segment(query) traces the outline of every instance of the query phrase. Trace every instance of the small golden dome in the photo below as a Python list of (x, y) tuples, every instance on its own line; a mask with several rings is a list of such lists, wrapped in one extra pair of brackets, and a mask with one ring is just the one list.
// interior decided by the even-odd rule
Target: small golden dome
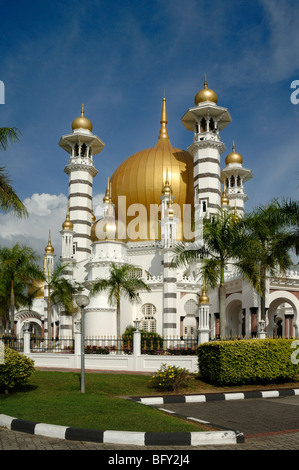
[(229, 200), (226, 194), (225, 188), (224, 188), (222, 193), (221, 200), (221, 206), (228, 206), (229, 204)]
[(202, 304), (209, 304), (210, 302), (209, 298), (206, 293), (205, 285), (205, 281), (204, 283), (202, 293), (202, 294), (199, 299), (199, 303)]
[(225, 160), (226, 165), (233, 163), (243, 164), (243, 159), (242, 155), (236, 152), (235, 149), (235, 143), (233, 142), (232, 152), (229, 154), (227, 156)]
[(52, 254), (54, 253), (54, 249), (51, 243), (51, 239), (50, 232), (49, 230), (49, 237), (48, 244), (45, 249), (45, 253), (48, 254)]
[(205, 74), (204, 88), (197, 93), (195, 97), (195, 104), (196, 106), (200, 103), (207, 101), (210, 101), (215, 103), (216, 105), (218, 101), (218, 97), (216, 93), (212, 90), (208, 88), (207, 83), (206, 76)]
[(67, 212), (66, 219), (62, 225), (62, 229), (65, 230), (71, 230), (72, 232), (73, 228), (73, 224), (70, 219), (69, 210), (69, 203), (67, 207)]
[(91, 121), (84, 116), (84, 106), (82, 103), (81, 116), (73, 120), (72, 124), (72, 128), (73, 130), (81, 128), (84, 129), (88, 129), (86, 130), (92, 131), (93, 126), (92, 125)]

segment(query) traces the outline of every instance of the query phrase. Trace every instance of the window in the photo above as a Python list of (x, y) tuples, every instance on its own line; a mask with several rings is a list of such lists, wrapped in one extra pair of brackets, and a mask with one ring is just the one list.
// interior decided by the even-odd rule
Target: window
[(141, 322), (141, 328), (143, 331), (152, 332), (156, 332), (156, 321), (155, 316), (156, 312), (156, 308), (153, 304), (147, 303), (142, 306), (142, 314), (143, 316)]
[(197, 304), (195, 300), (193, 299), (191, 299), (187, 301), (184, 306), (184, 311), (185, 309), (186, 314), (191, 315), (195, 315), (197, 311)]

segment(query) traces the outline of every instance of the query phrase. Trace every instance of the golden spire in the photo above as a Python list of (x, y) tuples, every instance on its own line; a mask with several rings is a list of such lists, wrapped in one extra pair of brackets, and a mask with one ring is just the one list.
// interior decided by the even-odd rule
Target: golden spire
[(45, 253), (48, 254), (52, 254), (54, 253), (54, 249), (51, 243), (51, 233), (49, 229), (49, 235), (48, 244), (45, 249)]
[(108, 179), (106, 191), (105, 195), (103, 199), (103, 203), (105, 203), (109, 204), (111, 201), (111, 186), (110, 179), (108, 176)]
[(62, 229), (65, 230), (73, 230), (73, 224), (70, 219), (69, 206), (69, 202), (68, 200), (67, 207), (67, 213), (66, 218), (63, 224), (62, 225)]
[(164, 140), (169, 141), (169, 139), (167, 127), (167, 118), (166, 103), (166, 99), (164, 96), (162, 103), (162, 108), (160, 124), (161, 124), (160, 132), (158, 140), (158, 142), (160, 141), (164, 142), (166, 141)]
[(162, 189), (162, 193), (163, 195), (167, 194), (171, 194), (172, 192), (171, 186), (169, 182), (168, 173), (168, 167), (166, 171), (166, 176), (163, 188)]
[(237, 213), (236, 201), (235, 200), (235, 205), (233, 219), (234, 222), (238, 222), (239, 221), (239, 217)]
[(229, 200), (226, 194), (226, 191), (225, 184), (224, 182), (223, 189), (221, 197), (221, 206), (228, 206), (229, 204)]
[(203, 285), (202, 294), (199, 299), (199, 303), (202, 304), (209, 304), (210, 301), (209, 298), (206, 293), (205, 280), (204, 278), (203, 283)]

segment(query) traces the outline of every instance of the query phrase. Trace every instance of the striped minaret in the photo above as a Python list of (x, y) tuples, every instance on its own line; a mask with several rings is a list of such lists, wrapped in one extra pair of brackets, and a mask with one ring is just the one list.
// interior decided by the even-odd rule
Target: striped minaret
[(201, 240), (201, 224), (202, 218), (209, 215), (217, 212), (221, 205), (220, 155), (224, 152), (226, 146), (221, 142), (219, 132), (231, 122), (231, 118), (227, 109), (217, 106), (218, 98), (216, 94), (213, 90), (208, 89), (206, 78), (205, 77), (204, 88), (198, 92), (195, 98), (195, 107), (189, 109), (181, 119), (186, 128), (194, 133), (193, 143), (188, 149), (193, 156), (194, 162), (194, 198), (195, 220), (195, 241)]
[(62, 148), (68, 152), (70, 156), (69, 162), (65, 168), (65, 172), (69, 175), (69, 209), (70, 219), (73, 225), (73, 251), (74, 259), (79, 263), (87, 259), (91, 253), (91, 228), (93, 211), (92, 204), (92, 199), (93, 179), (97, 173), (93, 160), (94, 155), (100, 153), (105, 144), (96, 136), (92, 132), (92, 124), (84, 115), (84, 109), (82, 104), (81, 116), (75, 119), (72, 124), (72, 133), (61, 137), (59, 144)]
[(163, 248), (162, 252), (163, 254), (163, 337), (173, 337), (177, 335), (177, 285), (176, 270), (171, 266), (171, 262), (173, 255), (172, 248), (176, 242), (177, 236), (176, 226), (177, 228), (178, 219), (174, 217), (174, 212), (172, 204), (173, 199), (171, 187), (168, 180), (168, 176), (166, 176), (166, 180), (162, 191), (161, 202), (162, 207), (161, 224), (161, 240)]

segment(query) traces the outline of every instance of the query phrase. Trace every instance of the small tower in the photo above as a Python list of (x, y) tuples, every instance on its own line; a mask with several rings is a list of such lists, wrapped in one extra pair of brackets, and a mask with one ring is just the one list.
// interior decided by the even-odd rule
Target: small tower
[(209, 321), (209, 314), (210, 308), (209, 306), (210, 302), (209, 298), (206, 293), (205, 285), (205, 281), (204, 283), (202, 293), (202, 294), (199, 299), (199, 316), (198, 339), (198, 344), (204, 343), (209, 341), (210, 332)]
[(69, 206), (69, 202), (67, 206), (67, 211), (66, 218), (62, 225), (62, 229), (60, 232), (62, 236), (62, 254), (61, 256), (63, 260), (71, 260), (73, 257), (73, 237), (74, 233), (73, 228), (73, 224), (70, 219)]
[(226, 189), (226, 194), (229, 201), (229, 205), (231, 209), (236, 209), (238, 215), (241, 217), (244, 215), (244, 206), (248, 198), (244, 191), (244, 183), (253, 177), (251, 170), (243, 168), (243, 159), (242, 155), (235, 150), (235, 144), (233, 140), (232, 152), (228, 154), (225, 160), (226, 167), (221, 171), (221, 179)]
[(225, 146), (220, 138), (220, 133), (231, 121), (231, 117), (227, 109), (219, 106), (217, 94), (212, 90), (208, 88), (206, 77), (204, 83), (204, 88), (197, 93), (195, 97), (195, 107), (190, 108), (181, 119), (186, 129), (192, 131), (194, 135), (192, 144), (188, 149), (194, 160), (194, 199), (195, 221), (195, 241), (200, 240), (200, 220), (201, 218), (217, 212), (221, 204), (220, 160), (220, 156), (225, 150)]
[(54, 249), (52, 245), (51, 238), (51, 232), (49, 229), (49, 233), (48, 244), (45, 248), (44, 261), (44, 272), (46, 277), (51, 277), (54, 271), (54, 257), (55, 259)]
[(93, 160), (93, 156), (101, 152), (104, 147), (104, 143), (92, 132), (93, 127), (91, 121), (84, 116), (84, 108), (82, 104), (81, 115), (72, 122), (72, 133), (61, 137), (59, 144), (70, 156), (69, 161), (64, 171), (69, 175), (69, 210), (74, 232), (73, 238), (74, 250), (74, 257), (77, 262), (84, 261), (90, 256), (91, 250), (91, 229), (93, 209), (92, 208), (92, 197), (93, 179), (97, 173)]

